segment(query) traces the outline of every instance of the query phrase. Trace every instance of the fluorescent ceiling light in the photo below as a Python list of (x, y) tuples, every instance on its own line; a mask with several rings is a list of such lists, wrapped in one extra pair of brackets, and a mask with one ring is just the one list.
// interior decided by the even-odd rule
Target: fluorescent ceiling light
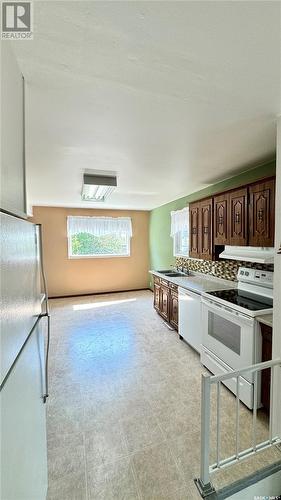
[(117, 185), (117, 178), (115, 172), (101, 171), (91, 171), (94, 173), (85, 173), (83, 177), (82, 200), (87, 201), (103, 202), (113, 191)]

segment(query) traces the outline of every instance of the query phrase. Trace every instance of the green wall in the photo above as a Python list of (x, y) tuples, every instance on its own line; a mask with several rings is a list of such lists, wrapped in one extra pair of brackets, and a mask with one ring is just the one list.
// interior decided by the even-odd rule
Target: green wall
[(240, 185), (246, 184), (267, 176), (275, 175), (276, 167), (275, 160), (242, 173), (184, 197), (171, 202), (152, 210), (150, 214), (149, 240), (150, 244), (150, 265), (151, 269), (162, 269), (169, 268), (174, 262), (172, 240), (170, 236), (170, 212), (174, 210), (182, 209), (189, 203), (218, 192), (237, 187)]

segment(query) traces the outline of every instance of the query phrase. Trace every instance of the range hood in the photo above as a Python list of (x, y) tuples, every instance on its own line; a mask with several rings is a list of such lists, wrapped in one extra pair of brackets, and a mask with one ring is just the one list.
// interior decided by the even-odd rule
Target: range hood
[(226, 245), (224, 251), (220, 253), (219, 258), (251, 262), (267, 264), (274, 264), (274, 248), (268, 247), (262, 247), (240, 246), (230, 246)]

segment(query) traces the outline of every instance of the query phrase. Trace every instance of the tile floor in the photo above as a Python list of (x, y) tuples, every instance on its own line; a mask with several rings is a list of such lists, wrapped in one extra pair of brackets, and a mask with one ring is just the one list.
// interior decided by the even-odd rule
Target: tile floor
[[(197, 354), (168, 329), (153, 309), (151, 291), (134, 292), (51, 300), (52, 338), (50, 352), (50, 395), (47, 414), (49, 481), (48, 500), (147, 500), (151, 499), (190, 500), (199, 498), (193, 480), (199, 473), (200, 431), (200, 388), (202, 368)], [(232, 454), (234, 442), (234, 397), (223, 388), (222, 423), (222, 454)], [(241, 404), (241, 447), (251, 441), (251, 413)], [(241, 464), (219, 476), (220, 485), (240, 475)], [(243, 463), (243, 473), (251, 471), (273, 459), (260, 454), (256, 465)], [(267, 433), (267, 419), (261, 414), (258, 421), (258, 433), (260, 438)], [(212, 434), (215, 435), (215, 426), (212, 422)], [(214, 458), (214, 445), (210, 451)], [(211, 407), (215, 415), (215, 403)]]

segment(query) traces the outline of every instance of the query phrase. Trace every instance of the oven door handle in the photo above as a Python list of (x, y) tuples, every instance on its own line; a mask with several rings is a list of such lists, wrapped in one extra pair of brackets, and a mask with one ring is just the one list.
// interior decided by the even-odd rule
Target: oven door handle
[(254, 318), (248, 316), (240, 312), (232, 310), (231, 308), (215, 303), (212, 301), (208, 299), (206, 299), (202, 297), (201, 302), (202, 300), (203, 307), (204, 305), (207, 309), (220, 315), (231, 317), (232, 319), (236, 318), (236, 320), (245, 322), (249, 325), (253, 325), (254, 323)]

